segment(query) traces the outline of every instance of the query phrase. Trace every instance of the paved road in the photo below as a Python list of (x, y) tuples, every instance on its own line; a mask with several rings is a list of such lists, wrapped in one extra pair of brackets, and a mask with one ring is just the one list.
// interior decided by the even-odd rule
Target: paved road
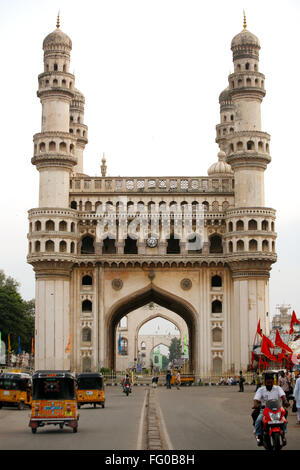
[[(252, 432), (253, 430), (249, 413), (252, 405), (254, 386), (245, 386), (245, 393), (239, 393), (237, 387), (218, 387), (183, 387), (179, 390), (160, 387), (155, 391), (156, 402), (159, 406), (171, 445), (171, 450), (256, 450), (257, 448)], [(71, 429), (48, 426), (40, 428), (34, 436), (28, 426), (30, 411), (5, 408), (0, 409), (0, 450), (135, 450), (141, 448), (142, 426), (141, 416), (148, 387), (134, 387), (132, 395), (126, 397), (121, 391), (121, 387), (106, 387), (106, 408), (97, 408), (81, 407), (78, 433), (74, 434)], [(290, 412), (288, 428), (288, 450), (299, 450), (300, 427), (296, 425), (296, 414)]]
[[(255, 390), (255, 386), (246, 386), (243, 393), (238, 392), (238, 386), (205, 386), (203, 387), (189, 387), (178, 390), (174, 389), (168, 390), (164, 387), (158, 388), (156, 394), (171, 445), (174, 450), (254, 450), (259, 449), (253, 436), (252, 420), (250, 414)], [(296, 425), (296, 413), (289, 412), (288, 423), (288, 446), (284, 449), (299, 450), (300, 434), (300, 427)]]
[(19, 410), (5, 407), (0, 410), (0, 450), (103, 450), (111, 450), (115, 449), (122, 450), (132, 450), (137, 449), (140, 434), (139, 429), (141, 422), (141, 411), (143, 407), (145, 396), (145, 388), (135, 387), (133, 394), (128, 397), (123, 393), (120, 386), (106, 388), (106, 403), (103, 409), (99, 407), (95, 409), (86, 405), (79, 410), (80, 415), (78, 432), (74, 434), (70, 428), (66, 427), (60, 430), (58, 426), (46, 426), (38, 429), (36, 434), (32, 434), (31, 430), (28, 426), (30, 410)]

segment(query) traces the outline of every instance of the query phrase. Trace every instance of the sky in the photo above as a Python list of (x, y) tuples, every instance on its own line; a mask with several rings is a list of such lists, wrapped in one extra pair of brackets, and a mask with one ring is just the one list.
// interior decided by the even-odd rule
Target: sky
[(299, 198), (299, 84), (300, 0), (225, 0), (105, 0), (0, 0), (1, 85), (1, 155), (0, 190), (1, 225), (0, 238), (0, 269), (20, 282), (20, 293), (27, 300), (35, 297), (33, 268), (26, 262), (27, 248), (28, 210), (38, 206), (38, 172), (31, 162), (33, 154), (33, 135), (41, 131), (41, 106), (36, 94), (39, 74), (43, 71), (42, 40), (55, 29), (57, 14), (60, 10), (61, 30), (70, 36), (73, 44), (70, 72), (75, 73), (75, 85), (85, 96), (85, 123), (88, 127), (89, 141), (84, 154), (84, 172), (92, 176), (100, 176), (101, 155), (105, 152), (109, 176), (205, 176), (210, 165), (217, 160), (218, 147), (215, 141), (215, 127), (219, 122), (219, 95), (227, 86), (229, 73), (233, 72), (231, 39), (243, 29), (243, 9), (247, 18), (247, 28), (260, 39), (260, 71), (266, 75), (265, 85), (267, 93), (262, 104), (262, 130), (271, 134), (271, 161), (265, 173), (265, 206), (277, 209), (277, 263), (272, 266), (270, 285), (270, 313), (275, 314), (277, 304), (288, 303), (300, 315), (300, 295), (298, 270), (300, 265), (298, 242), (300, 230)]

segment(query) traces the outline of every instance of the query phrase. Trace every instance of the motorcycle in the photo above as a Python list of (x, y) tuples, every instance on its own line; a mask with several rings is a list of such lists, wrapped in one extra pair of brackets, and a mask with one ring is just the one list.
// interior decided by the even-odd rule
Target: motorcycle
[(126, 393), (126, 396), (130, 395), (128, 394), (131, 393), (131, 387), (129, 383), (126, 383), (125, 385), (124, 383), (123, 392)]
[(286, 445), (286, 441), (284, 429), (286, 422), (287, 412), (284, 407), (282, 407), (279, 400), (268, 400), (263, 411), (263, 415), (262, 426), (263, 432), (262, 436), (263, 444), (266, 450), (275, 451), (279, 451), (282, 447)]

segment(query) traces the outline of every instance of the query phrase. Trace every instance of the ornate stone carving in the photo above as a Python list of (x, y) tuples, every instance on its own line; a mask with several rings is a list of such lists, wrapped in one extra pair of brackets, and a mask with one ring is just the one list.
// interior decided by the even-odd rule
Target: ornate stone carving
[(180, 285), (183, 290), (187, 290), (191, 289), (192, 285), (192, 281), (188, 278), (184, 278), (183, 280), (182, 278)]
[(117, 278), (116, 278), (112, 280), (112, 285), (113, 289), (118, 290), (122, 289), (123, 285), (123, 281), (121, 279)]

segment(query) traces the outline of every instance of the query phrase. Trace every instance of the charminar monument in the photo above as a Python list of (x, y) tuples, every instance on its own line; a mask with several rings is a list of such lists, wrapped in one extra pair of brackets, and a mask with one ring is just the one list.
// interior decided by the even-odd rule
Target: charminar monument
[(85, 96), (76, 88), (74, 75), (70, 73), (71, 39), (60, 29), (59, 18), (56, 29), (45, 37), (43, 44), (44, 56), (43, 71), (38, 77), (38, 95), (42, 109), (41, 131), (33, 136), (34, 148), (32, 162), (39, 173), (39, 207), (29, 210), (28, 261), (34, 268), (36, 283), (35, 369), (99, 370), (103, 366), (116, 369), (118, 350), (117, 328), (122, 318), (152, 303), (165, 311), (171, 311), (184, 321), (188, 332), (189, 367), (195, 374), (236, 373), (247, 368), (258, 321), (267, 335), (269, 326), (269, 281), (271, 266), (276, 260), (275, 245), (275, 210), (264, 206), (264, 173), (270, 160), (270, 136), (261, 129), (261, 106), (265, 93), (265, 77), (260, 71), (259, 57), (260, 43), (258, 38), (248, 30), (245, 17), (243, 28), (231, 41), (234, 70), (229, 76), (227, 86), (219, 96), (220, 120), (216, 127), (216, 141), (220, 151), (204, 176), (171, 176), (107, 177), (105, 156), (96, 178), (84, 173), (84, 150), (88, 140), (88, 128), (84, 121)]

